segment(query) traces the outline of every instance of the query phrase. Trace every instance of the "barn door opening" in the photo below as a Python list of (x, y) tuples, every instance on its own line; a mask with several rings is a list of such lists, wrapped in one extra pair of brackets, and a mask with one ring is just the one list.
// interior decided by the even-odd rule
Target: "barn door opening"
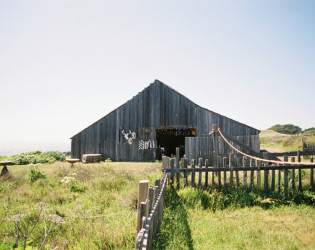
[(156, 156), (158, 160), (162, 160), (162, 155), (168, 156), (175, 155), (176, 153), (176, 147), (179, 147), (180, 151), (180, 158), (181, 156), (182, 158), (185, 153), (185, 137), (194, 137), (195, 135), (195, 129), (193, 128), (171, 128), (167, 129), (156, 129), (157, 152)]

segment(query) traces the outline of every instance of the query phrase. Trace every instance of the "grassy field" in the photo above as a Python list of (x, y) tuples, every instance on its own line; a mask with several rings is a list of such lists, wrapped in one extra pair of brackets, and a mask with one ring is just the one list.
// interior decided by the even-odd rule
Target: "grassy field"
[(314, 249), (315, 243), (315, 193), (307, 191), (303, 193), (292, 195), (290, 199), (286, 200), (280, 194), (273, 194), (274, 198), (266, 198), (255, 192), (247, 193), (243, 191), (235, 190), (226, 190), (209, 192), (190, 188), (186, 188), (178, 191), (171, 189), (167, 189), (167, 198), (162, 228), (157, 246), (157, 249)]
[[(39, 247), (44, 239), (46, 222), (47, 232), (52, 223), (52, 218), (59, 218), (58, 223), (52, 229), (46, 243), (50, 248), (67, 249), (130, 249), (134, 247), (136, 216), (136, 209), (138, 181), (142, 179), (149, 179), (152, 184), (156, 178), (161, 178), (161, 163), (131, 163), (103, 162), (99, 164), (86, 164), (76, 163), (74, 169), (66, 162), (58, 162), (53, 164), (41, 164), (36, 167), (28, 165), (24, 166), (8, 166), (10, 173), (9, 177), (0, 177), (0, 243), (7, 244), (15, 242), (14, 227), (14, 221), (19, 213), (23, 215), (21, 226), (24, 232), (24, 224), (29, 232), (39, 217), (39, 221), (29, 238), (31, 246)], [(39, 170), (46, 177), (31, 181), (30, 174), (31, 169), (35, 170), (31, 176), (35, 177), (34, 173)], [(37, 217), (43, 204), (45, 208), (41, 214), (46, 216)], [(20, 242), (24, 240), (20, 236)]]
[[(0, 249), (14, 245), (16, 225), (18, 223), (22, 232), (30, 232), (35, 225), (34, 230), (28, 235), (28, 246), (39, 248), (45, 238), (50, 227), (52, 228), (44, 244), (49, 249), (134, 249), (138, 180), (149, 179), (151, 183), (162, 176), (160, 163), (138, 163), (105, 161), (98, 164), (78, 164), (73, 168), (65, 162), (8, 166), (11, 175), (0, 178)], [(178, 190), (168, 189), (162, 229), (157, 244), (157, 249), (314, 249), (315, 243), (315, 192), (308, 189), (301, 193), (292, 191), (287, 199), (282, 194), (272, 193), (267, 197), (258, 191), (246, 192), (235, 189), (214, 190), (210, 191), (187, 188)], [(294, 151), (301, 148), (301, 138), (281, 134), (269, 130), (261, 132), (261, 148), (273, 151)], [(315, 143), (315, 136), (307, 136), (306, 143)], [(27, 159), (32, 161), (50, 160), (50, 157)], [(22, 233), (19, 233), (19, 246), (23, 245)], [(309, 179), (308, 170), (303, 178)]]
[[(260, 136), (260, 148), (263, 149), (267, 150), (271, 152), (288, 152), (293, 151), (302, 150), (302, 140), (300, 136), (295, 136), (284, 134), (279, 133), (272, 130), (264, 130), (266, 131), (261, 131)], [(304, 140), (309, 144), (315, 144), (315, 136), (303, 136)]]

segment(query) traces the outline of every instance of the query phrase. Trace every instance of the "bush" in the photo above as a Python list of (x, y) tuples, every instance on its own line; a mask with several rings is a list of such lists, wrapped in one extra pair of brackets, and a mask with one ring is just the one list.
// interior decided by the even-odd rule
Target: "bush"
[(70, 187), (70, 192), (74, 192), (83, 193), (86, 191), (86, 186), (84, 184), (78, 183), (72, 183), (72, 185)]
[(28, 175), (29, 179), (31, 182), (35, 182), (37, 180), (41, 178), (43, 179), (47, 178), (45, 177), (47, 176), (40, 172), (40, 171), (37, 167), (32, 167), (30, 170)]
[(297, 134), (302, 133), (302, 129), (300, 127), (290, 124), (281, 125), (277, 124), (278, 125), (275, 125), (268, 129), (273, 130), (280, 133), (287, 134)]
[(43, 152), (39, 151), (35, 151), (33, 152), (23, 153), (16, 155), (12, 156), (11, 159), (16, 165), (22, 165), (43, 163), (53, 163), (60, 160), (62, 153), (57, 151)]

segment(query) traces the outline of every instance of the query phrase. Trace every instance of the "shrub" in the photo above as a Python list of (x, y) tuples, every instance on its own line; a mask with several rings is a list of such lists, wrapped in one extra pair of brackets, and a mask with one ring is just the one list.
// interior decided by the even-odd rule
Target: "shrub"
[(76, 183), (72, 183), (72, 185), (70, 187), (70, 192), (74, 192), (83, 193), (86, 191), (86, 186), (84, 184)]
[(42, 163), (53, 163), (59, 160), (62, 154), (62, 153), (57, 151), (43, 152), (39, 151), (35, 151), (33, 152), (23, 153), (16, 155), (12, 156), (11, 159), (14, 163), (14, 164), (19, 165), (33, 164)]
[(37, 180), (41, 178), (44, 179), (47, 177), (42, 173), (41, 173), (39, 169), (35, 166), (36, 167), (31, 167), (31, 168), (28, 175), (29, 179), (31, 182), (35, 182)]
[(290, 124), (281, 125), (277, 124), (278, 125), (275, 125), (268, 129), (273, 130), (280, 133), (287, 134), (297, 134), (302, 133), (302, 129), (300, 127)]

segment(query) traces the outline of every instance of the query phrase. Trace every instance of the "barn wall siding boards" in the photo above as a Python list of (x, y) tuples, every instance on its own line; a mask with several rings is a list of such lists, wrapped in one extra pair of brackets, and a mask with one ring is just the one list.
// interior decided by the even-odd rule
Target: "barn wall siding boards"
[[(156, 159), (156, 149), (150, 147), (142, 150), (143, 143), (151, 141), (151, 145), (157, 146), (156, 137), (156, 129), (161, 128), (195, 128), (197, 138), (207, 137), (212, 128), (212, 124), (218, 124), (222, 131), (232, 136), (249, 136), (258, 135), (260, 131), (256, 129), (201, 107), (162, 82), (156, 80), (137, 95), (118, 108), (72, 137), (71, 148), (72, 157), (81, 159), (83, 154), (100, 153), (104, 160), (108, 158), (118, 161), (143, 161)], [(191, 145), (186, 148), (190, 154), (194, 155), (201, 154), (201, 149), (204, 155), (207, 149), (211, 147), (211, 142), (206, 139), (186, 139), (197, 147), (193, 149)], [(259, 140), (250, 137), (241, 140), (256, 151), (260, 147)]]

